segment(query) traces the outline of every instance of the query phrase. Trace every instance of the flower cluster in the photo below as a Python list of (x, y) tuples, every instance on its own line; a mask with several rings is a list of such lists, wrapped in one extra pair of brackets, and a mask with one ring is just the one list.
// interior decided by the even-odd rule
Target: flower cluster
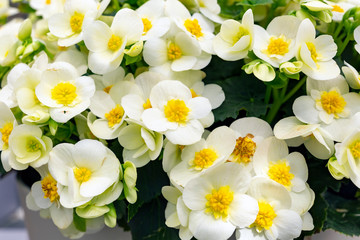
[[(360, 55), (360, 4), (355, 1), (292, 0), (276, 1), (236, 1), (192, 0), (188, 1), (168, 0), (131, 1), (101, 0), (31, 0), (28, 4), (29, 18), (25, 20), (15, 18), (0, 28), (0, 145), (2, 166), (5, 171), (35, 169), (39, 176), (26, 199), (28, 207), (51, 219), (64, 235), (75, 238), (100, 229), (104, 224), (112, 228), (124, 220), (130, 221), (141, 207), (153, 198), (160, 198), (160, 189), (167, 203), (164, 213), (166, 226), (178, 229), (180, 239), (227, 239), (235, 233), (237, 239), (289, 240), (299, 237), (302, 231), (320, 230), (309, 211), (322, 192), (314, 192), (308, 183), (308, 157), (328, 160), (328, 169), (336, 180), (348, 178), (360, 189), (360, 94), (359, 66), (352, 60)], [(151, 178), (137, 173), (160, 160), (163, 166), (160, 173), (168, 179), (150, 197), (143, 194), (144, 188), (136, 185), (138, 177), (143, 184)], [(17, 12), (0, 0), (0, 20)], [(215, 63), (225, 63), (233, 69), (221, 69)], [(303, 144), (307, 150), (301, 149), (289, 152), (289, 147), (298, 147)]]

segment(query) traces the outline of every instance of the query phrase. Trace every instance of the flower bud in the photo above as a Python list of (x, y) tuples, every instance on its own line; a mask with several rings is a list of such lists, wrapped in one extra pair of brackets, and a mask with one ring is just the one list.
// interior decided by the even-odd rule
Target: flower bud
[(125, 48), (124, 53), (132, 57), (134, 57), (140, 54), (143, 48), (143, 41), (139, 41), (137, 42), (130, 47), (130, 49), (126, 49)]
[(296, 61), (294, 62), (286, 62), (281, 64), (279, 68), (280, 70), (280, 72), (284, 72), (285, 74), (292, 75), (300, 72), (302, 68), (303, 64), (301, 61)]
[(330, 173), (336, 180), (340, 180), (344, 178), (349, 178), (349, 174), (344, 165), (340, 165), (336, 158), (335, 157), (331, 157), (328, 162), (327, 166)]
[(23, 41), (30, 37), (31, 37), (32, 27), (32, 23), (30, 19), (26, 19), (21, 25), (18, 32), (18, 36), (19, 40)]

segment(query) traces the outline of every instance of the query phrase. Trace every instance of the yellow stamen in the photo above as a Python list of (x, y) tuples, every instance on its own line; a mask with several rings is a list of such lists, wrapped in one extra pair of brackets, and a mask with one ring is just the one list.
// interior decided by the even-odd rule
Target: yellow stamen
[(217, 153), (213, 149), (207, 148), (206, 149), (202, 149), (201, 151), (195, 153), (195, 156), (193, 160), (191, 160), (190, 165), (192, 165), (193, 168), (200, 171), (207, 168), (211, 166), (218, 157)]
[(333, 5), (333, 7), (332, 11), (336, 12), (340, 12), (341, 13), (345, 12), (343, 8), (338, 5)]
[(240, 26), (237, 33), (236, 34), (235, 36), (234, 34), (233, 41), (233, 45), (239, 41), (243, 36), (249, 35), (249, 33), (248, 29), (241, 25)]
[(73, 15), (70, 19), (70, 26), (73, 32), (78, 33), (82, 31), (82, 27), (84, 16), (84, 14), (76, 12), (75, 11)]
[(62, 104), (66, 106), (67, 106), (74, 102), (73, 101), (77, 98), (76, 87), (75, 85), (69, 82), (64, 82), (57, 84), (51, 91), (51, 98), (57, 102), (58, 104)]
[(251, 139), (255, 136), (249, 134), (248, 135), (244, 137), (240, 137), (236, 140), (236, 144), (234, 149), (230, 157), (230, 160), (234, 162), (243, 163), (247, 163), (251, 162), (251, 161), (256, 149), (256, 143)]
[(151, 102), (150, 101), (148, 97), (146, 101), (143, 105), (144, 110), (145, 109), (149, 109), (152, 108)]
[(119, 36), (113, 35), (112, 35), (108, 42), (108, 48), (113, 51), (114, 51), (118, 50), (121, 46), (122, 44), (122, 40)]
[(27, 142), (27, 151), (30, 152), (35, 152), (41, 149), (41, 144), (36, 140), (31, 140)]
[(269, 230), (272, 225), (273, 225), (273, 221), (277, 215), (276, 214), (273, 207), (268, 203), (264, 201), (259, 201), (258, 203), (259, 207), (259, 211), (258, 213), (255, 222), (249, 227), (256, 227), (257, 231), (261, 231), (264, 229)]
[(200, 96), (192, 89), (190, 89), (192, 95), (192, 99), (193, 98)]
[(51, 4), (51, 0), (46, 0), (45, 3), (45, 4), (50, 5)]
[(152, 24), (150, 20), (147, 18), (142, 18), (142, 21), (144, 26), (143, 35), (144, 35), (152, 28)]
[(289, 52), (289, 50), (290, 40), (287, 40), (282, 34), (281, 36), (277, 38), (275, 37), (271, 37), (267, 48), (264, 52), (269, 56), (274, 55), (282, 55), (282, 56)]
[(223, 218), (224, 221), (227, 217), (229, 213), (229, 207), (233, 200), (234, 193), (231, 191), (230, 187), (226, 185), (221, 187), (217, 190), (213, 189), (211, 193), (205, 196), (207, 201), (206, 206), (205, 212), (208, 213), (213, 214), (214, 218), (216, 219)]
[(173, 43), (172, 43), (170, 44), (169, 45), (169, 46), (167, 50), (168, 59), (172, 61), (173, 60), (179, 59), (182, 55), (182, 51), (181, 51), (180, 47)]
[(167, 105), (164, 106), (164, 114), (168, 121), (177, 123), (182, 124), (186, 123), (190, 109), (188, 108), (183, 100), (176, 99), (172, 99), (167, 102)]
[(345, 100), (341, 95), (341, 94), (334, 90), (331, 91), (327, 92), (325, 92), (325, 91), (321, 93), (321, 98), (320, 100), (322, 108), (329, 114), (334, 114), (335, 118), (338, 118), (338, 114), (342, 112), (343, 112), (344, 109), (346, 105), (346, 101)]
[(13, 129), (13, 123), (9, 122), (5, 124), (4, 123), (3, 128), (0, 128), (0, 132), (2, 135), (2, 140), (4, 144), (4, 150), (7, 149), (8, 145), (9, 136), (11, 133)]
[(85, 168), (81, 167), (83, 168), (75, 168), (73, 169), (74, 175), (76, 180), (81, 183), (83, 182), (87, 182), (90, 178), (92, 173), (91, 172), (89, 169)]
[(115, 125), (120, 123), (124, 114), (124, 109), (118, 103), (110, 112), (105, 114), (105, 118), (108, 120), (108, 126), (112, 128)]
[(49, 174), (41, 181), (42, 189), (44, 193), (44, 198), (49, 198), (51, 202), (55, 202), (54, 201), (59, 199), (57, 184), (56, 180)]
[(197, 38), (203, 36), (202, 30), (200, 25), (199, 24), (197, 19), (192, 19), (194, 20), (188, 19), (186, 19), (184, 23), (184, 25), (187, 30), (188, 31)]
[(291, 173), (290, 172), (291, 169), (287, 162), (283, 160), (281, 160), (276, 162), (270, 162), (269, 170), (268, 171), (268, 175), (270, 178), (271, 179), (285, 186), (286, 187), (290, 187), (291, 185), (291, 181), (294, 177), (295, 176)]
[(109, 93), (111, 89), (113, 86), (114, 85), (112, 85), (105, 87), (103, 90), (104, 92)]
[(314, 44), (311, 42), (306, 42), (306, 44), (311, 54), (311, 57), (316, 64), (317, 62), (318, 53), (316, 52), (316, 48)]
[(351, 148), (351, 152), (354, 158), (360, 158), (360, 141), (357, 141)]

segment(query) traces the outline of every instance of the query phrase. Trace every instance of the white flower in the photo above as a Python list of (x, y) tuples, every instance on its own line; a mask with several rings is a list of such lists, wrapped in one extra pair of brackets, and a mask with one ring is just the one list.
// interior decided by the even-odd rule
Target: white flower
[(346, 66), (344, 66), (343, 65), (342, 70), (348, 83), (351, 88), (356, 89), (360, 89), (360, 76), (358, 72), (355, 68), (345, 61), (344, 62)]
[(229, 127), (234, 130), (236, 134), (236, 144), (231, 154), (228, 158), (229, 161), (240, 163), (246, 165), (252, 166), (253, 157), (256, 151), (258, 146), (264, 139), (273, 135), (272, 129), (268, 123), (258, 118), (252, 117), (248, 117), (246, 118), (242, 118), (235, 121)]
[(142, 35), (142, 40), (147, 40), (156, 37), (156, 38), (161, 37), (169, 30), (171, 23), (169, 18), (164, 16), (165, 2), (161, 0), (152, 0), (145, 3), (139, 7), (136, 11), (141, 18), (144, 26), (144, 29)]
[(183, 200), (185, 204), (191, 211), (189, 215), (189, 229), (197, 239), (204, 240), (210, 240), (227, 239), (232, 235), (236, 227), (242, 228), (248, 226), (255, 221), (259, 208), (256, 200), (245, 194), (250, 179), (250, 175), (241, 165), (234, 163), (224, 163), (204, 174), (188, 182), (183, 191)]
[(166, 141), (165, 139), (164, 144), (163, 158), (162, 163), (163, 169), (166, 173), (170, 174), (170, 171), (178, 164), (182, 161), (181, 159), (181, 155), (182, 151), (185, 147), (184, 145), (180, 145), (174, 144), (169, 141)]
[(36, 15), (41, 16), (45, 19), (47, 19), (54, 15), (58, 13), (62, 13), (64, 10), (64, 5), (65, 1), (61, 0), (31, 0), (30, 2), (30, 6), (34, 9), (36, 10)]
[(1, 44), (0, 53), (0, 65), (3, 66), (9, 66), (15, 62), (16, 58), (16, 50), (17, 48), (20, 44), (17, 35), (18, 35), (18, 31), (23, 21), (24, 20), (14, 19), (6, 24), (0, 28), (0, 46)]
[[(122, 97), (130, 93), (138, 93), (139, 91), (137, 87), (133, 82), (127, 81), (120, 81), (115, 85), (111, 88), (109, 94), (101, 90), (100, 91), (96, 91), (94, 95), (91, 99), (91, 103), (89, 107), (91, 112), (88, 116), (88, 125), (93, 134), (97, 137), (103, 139), (113, 139), (119, 136), (119, 132), (124, 125), (124, 120), (127, 114), (122, 105)], [(100, 119), (95, 118), (99, 117)]]
[[(109, 93), (112, 87), (119, 81), (125, 80), (125, 72), (123, 68), (121, 67), (119, 67), (115, 70), (110, 72), (103, 75), (90, 75), (94, 80), (96, 88), (97, 91), (102, 90), (107, 93)], [(126, 75), (129, 76), (133, 74), (131, 74)]]
[(332, 20), (335, 22), (341, 22), (344, 15), (346, 11), (354, 7), (355, 7), (355, 5), (342, 1), (344, 2), (337, 2), (325, 1), (328, 5), (332, 7), (331, 12), (332, 10)]
[(120, 145), (124, 147), (123, 153), (123, 157), (124, 161), (131, 161), (137, 167), (141, 167), (145, 165), (151, 161), (149, 160), (155, 160), (159, 156), (163, 146), (163, 135), (159, 133), (152, 131), (148, 129), (140, 122), (133, 120), (127, 120), (129, 125), (121, 129), (118, 139)]
[(360, 97), (357, 93), (349, 92), (349, 87), (344, 78), (340, 74), (338, 77), (330, 80), (324, 81), (315, 80), (311, 78), (307, 78), (307, 91), (309, 96), (299, 96), (294, 102), (293, 107), (293, 111), (295, 115), (300, 121), (311, 124), (321, 123), (328, 124), (337, 124), (343, 129), (338, 129), (338, 131), (344, 131), (342, 130), (348, 126), (340, 126), (340, 124), (336, 122), (351, 118), (356, 113), (360, 111)]
[(270, 137), (265, 140), (259, 145), (259, 149), (255, 152), (254, 156), (253, 165), (256, 176), (262, 176), (270, 179), (282, 185), (290, 191), (297, 192), (301, 192), (306, 188), (305, 183), (308, 177), (308, 171), (305, 159), (304, 159), (303, 155), (298, 152), (294, 152), (289, 154), (288, 148), (285, 142), (274, 137)]
[(115, 183), (119, 181), (120, 173), (120, 162), (112, 152), (101, 143), (95, 140), (84, 139), (74, 144), (63, 143), (56, 146), (53, 149), (50, 153), (49, 170), (54, 179), (58, 182), (58, 186), (60, 189), (60, 203), (65, 207), (70, 208), (79, 206), (88, 202), (94, 197), (98, 196)]
[(174, 21), (177, 26), (195, 40), (197, 44), (201, 47), (201, 49), (207, 53), (211, 54), (213, 53), (212, 40), (214, 37), (214, 24), (199, 13), (195, 13), (191, 16), (189, 12), (186, 8), (180, 1), (174, 0), (168, 0), (166, 3), (165, 14)]
[(53, 62), (65, 62), (69, 63), (75, 67), (80, 75), (82, 75), (86, 73), (88, 68), (87, 63), (86, 54), (85, 54), (78, 50), (74, 47), (70, 47), (72, 48), (68, 48), (65, 50), (58, 52), (56, 56), (55, 57), (55, 61)]
[(53, 144), (51, 139), (47, 136), (43, 136), (42, 131), (38, 126), (21, 124), (23, 125), (16, 126), (12, 131), (8, 141), (9, 147), (13, 154), (10, 155), (9, 160), (9, 165), (14, 169), (18, 170), (22, 170), (26, 169), (29, 165), (35, 168), (39, 167), (47, 163), (49, 159), (49, 153), (52, 148)]
[(300, 236), (302, 228), (302, 220), (298, 213), (290, 209), (292, 205), (290, 196), (288, 192), (285, 188), (278, 184), (265, 178), (254, 178), (250, 184), (249, 189), (247, 193), (258, 201), (259, 211), (255, 221), (247, 228), (238, 229), (236, 233), (236, 240), (245, 239), (265, 239), (272, 240), (276, 239), (285, 240), (293, 239)]
[(332, 36), (328, 35), (322, 35), (316, 38), (315, 39), (316, 33), (315, 28), (309, 19), (304, 19), (301, 23), (299, 27), (296, 39), (297, 48), (296, 58), (304, 63), (302, 70), (306, 75), (312, 78), (319, 80), (324, 80), (331, 79), (336, 77), (340, 74), (340, 70), (337, 64), (332, 58), (336, 55), (337, 47)]
[(327, 159), (333, 155), (334, 151), (334, 142), (328, 132), (322, 128), (320, 124), (307, 124), (300, 121), (295, 117), (289, 117), (281, 120), (274, 126), (274, 135), (279, 139), (287, 140), (287, 144), (292, 147), (297, 147), (303, 144), (312, 155), (320, 159)]
[(19, 12), (17, 8), (10, 7), (10, 2), (7, 0), (0, 0), (0, 17), (5, 17), (13, 15)]
[(254, 23), (253, 14), (251, 8), (244, 13), (241, 24), (237, 21), (231, 19), (225, 21), (222, 25), (219, 33), (213, 40), (213, 47), (216, 54), (221, 58), (228, 61), (234, 61), (245, 58), (250, 50), (252, 50), (253, 45), (254, 41)]
[(59, 38), (58, 45), (67, 47), (75, 44), (83, 40), (83, 30), (86, 29), (86, 25), (93, 21), (100, 16), (110, 2), (109, 0), (105, 0), (99, 3), (95, 0), (67, 0), (64, 5), (64, 12), (56, 14), (50, 17), (48, 22), (50, 33)]
[(105, 23), (101, 21), (96, 21), (88, 25), (84, 31), (84, 41), (87, 47), (90, 51), (88, 60), (90, 70), (98, 74), (104, 74), (113, 71), (118, 68), (123, 59), (125, 47), (129, 46), (139, 41), (142, 35), (143, 29), (144, 27), (141, 19), (136, 12), (130, 9), (124, 8), (117, 12), (110, 27)]
[(234, 131), (226, 126), (222, 126), (215, 129), (210, 133), (206, 140), (202, 138), (200, 141), (192, 145), (187, 146), (183, 149), (181, 153), (181, 157), (182, 161), (171, 170), (170, 174), (170, 178), (172, 182), (182, 187), (183, 187), (192, 179), (200, 175), (209, 170), (217, 165), (225, 162), (228, 158), (234, 148), (236, 139)]
[(35, 211), (40, 210), (42, 215), (49, 214), (52, 220), (56, 226), (60, 229), (65, 229), (70, 226), (73, 221), (73, 208), (65, 208), (60, 204), (59, 200), (59, 196), (57, 184), (56, 180), (52, 177), (48, 170), (46, 165), (46, 167), (41, 167), (38, 171), (41, 176), (41, 180), (34, 183), (31, 188), (31, 192), (26, 196), (26, 203), (28, 208)]
[(179, 81), (164, 80), (153, 87), (150, 94), (150, 100), (152, 107), (144, 111), (142, 115), (142, 119), (146, 127), (150, 129), (164, 134), (172, 143), (186, 145), (192, 144), (200, 140), (202, 134), (204, 129), (199, 120), (209, 114), (211, 110), (211, 104), (205, 97), (198, 97), (192, 98), (191, 91)]
[(296, 45), (295, 41), (297, 32), (301, 21), (297, 18), (293, 16), (281, 16), (273, 19), (269, 24), (266, 29), (266, 30), (259, 26), (255, 26), (255, 34), (253, 50), (255, 55), (265, 61), (269, 63), (274, 67), (278, 68), (280, 64), (288, 61), (294, 57), (296, 52)]
[(195, 0), (195, 1), (197, 4), (200, 12), (205, 16), (211, 20), (217, 23), (223, 23), (225, 19), (219, 16), (221, 10), (220, 6), (216, 0)]
[(90, 103), (90, 98), (94, 95), (95, 87), (93, 79), (86, 76), (80, 76), (75, 67), (68, 63), (64, 62), (57, 62), (49, 64), (48, 68), (41, 74), (41, 81), (35, 90), (36, 95), (41, 103), (50, 108), (50, 114), (51, 118), (58, 122), (64, 123), (89, 107)]
[(183, 71), (192, 69), (197, 70), (201, 69), (207, 66), (211, 59), (211, 55), (202, 51), (195, 40), (183, 32), (178, 32), (173, 36), (169, 36), (165, 39), (159, 38), (152, 38), (146, 41), (143, 52), (144, 61), (152, 67), (159, 66), (169, 63), (171, 64), (171, 69), (174, 71)]

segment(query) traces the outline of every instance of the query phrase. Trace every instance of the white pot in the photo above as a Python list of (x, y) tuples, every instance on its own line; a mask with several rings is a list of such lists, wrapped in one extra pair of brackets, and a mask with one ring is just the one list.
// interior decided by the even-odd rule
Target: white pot
[[(64, 237), (50, 219), (44, 219), (40, 217), (39, 212), (32, 211), (27, 208), (25, 203), (25, 199), (26, 195), (30, 192), (30, 189), (21, 182), (17, 181), (17, 186), (21, 203), (24, 209), (25, 213), (25, 224), (28, 231), (29, 240), (67, 240), (69, 239)], [(105, 226), (102, 230), (96, 233), (83, 236), (80, 240), (131, 240), (131, 236), (130, 232), (124, 232), (121, 228), (117, 227), (112, 229)]]

